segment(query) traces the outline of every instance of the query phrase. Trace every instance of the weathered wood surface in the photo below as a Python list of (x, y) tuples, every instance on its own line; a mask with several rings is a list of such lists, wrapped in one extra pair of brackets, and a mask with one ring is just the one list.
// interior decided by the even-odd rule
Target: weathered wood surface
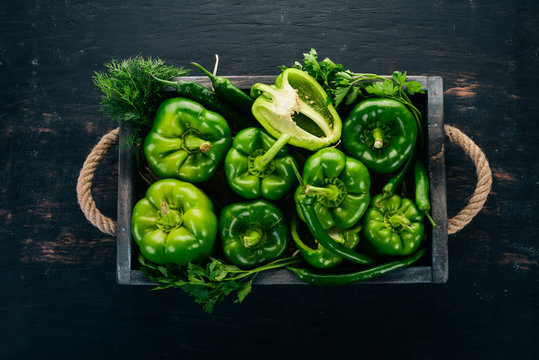
[[(502, 2), (457, 1), (323, 2), (183, 2), (179, 4), (154, 1), (116, 2), (48, 2), (32, 0), (0, 3), (0, 134), (1, 138), (0, 247), (2, 298), (0, 305), (0, 358), (61, 357), (175, 357), (269, 357), (275, 354), (335, 358), (357, 354), (380, 357), (449, 358), (537, 358), (539, 333), (537, 212), (538, 162), (537, 130), (539, 66), (539, 6), (536, 1)], [(82, 163), (97, 139), (116, 126), (98, 112), (99, 92), (90, 79), (111, 57), (124, 58), (140, 53), (186, 65), (193, 60), (211, 68), (215, 52), (220, 55), (220, 74), (278, 74), (277, 66), (298, 60), (311, 47), (354, 70), (385, 74), (400, 68), (411, 74), (436, 75), (444, 77), (444, 122), (459, 127), (485, 151), (494, 174), (494, 185), (484, 209), (463, 231), (449, 238), (449, 283), (442, 285), (375, 285), (329, 289), (303, 286), (260, 286), (240, 305), (226, 302), (209, 317), (190, 298), (179, 291), (149, 292), (147, 287), (118, 286), (115, 281), (116, 239), (102, 234), (86, 221), (77, 204), (74, 186)], [(459, 148), (445, 141), (449, 217), (457, 213), (474, 189), (475, 168)], [(107, 216), (116, 217), (117, 179), (117, 153), (109, 153), (96, 174), (94, 189), (98, 206)]]

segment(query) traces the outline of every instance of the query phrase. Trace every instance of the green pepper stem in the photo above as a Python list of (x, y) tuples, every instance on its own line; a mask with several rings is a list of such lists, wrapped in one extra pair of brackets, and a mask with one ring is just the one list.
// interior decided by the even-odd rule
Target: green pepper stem
[(288, 161), (291, 165), (298, 181), (303, 188), (305, 185), (301, 175), (300, 175), (299, 171), (296, 166), (294, 162), (290, 159), (288, 159)]
[(217, 80), (216, 76), (215, 76), (210, 72), (196, 62), (191, 62), (191, 65), (195, 66), (197, 68), (205, 74), (211, 80), (214, 85)]
[(267, 166), (275, 157), (283, 147), (287, 145), (291, 138), (291, 135), (287, 134), (282, 134), (274, 144), (273, 144), (269, 150), (264, 153), (264, 155), (257, 157), (254, 164), (257, 171), (263, 172)]
[(332, 198), (337, 195), (339, 191), (338, 187), (334, 186), (326, 187), (319, 187), (311, 185), (306, 185), (304, 191), (305, 194), (313, 194), (323, 196), (328, 198)]
[(183, 216), (181, 211), (174, 209), (170, 209), (169, 205), (164, 201), (160, 206), (160, 211), (158, 214), (158, 218), (155, 224), (163, 231), (168, 232), (175, 228), (180, 227), (183, 221)]
[(179, 85), (182, 85), (180, 84), (186, 81), (182, 80), (172, 81), (161, 79), (156, 77), (152, 74), (150, 72), (150, 76), (152, 77), (157, 81), (163, 84), (170, 86), (174, 88), (178, 88)]
[(388, 219), (390, 225), (394, 228), (399, 228), (402, 226), (410, 227), (411, 221), (403, 215), (401, 214), (395, 214)]
[(253, 248), (259, 245), (261, 242), (263, 238), (263, 233), (260, 229), (256, 228), (249, 228), (244, 232), (243, 239), (244, 246), (247, 248)]
[(211, 143), (195, 135), (191, 134), (190, 134), (184, 138), (184, 147), (185, 147), (187, 151), (195, 151), (199, 150), (202, 152), (206, 152), (210, 150), (212, 145), (211, 144)]
[(383, 138), (384, 140), (384, 132), (381, 128), (377, 127), (373, 129), (372, 133), (373, 139), (374, 137), (374, 142), (373, 146), (375, 149), (379, 149), (383, 147), (384, 143)]
[(428, 212), (424, 212), (424, 216), (425, 215), (432, 226), (433, 228), (437, 229), (438, 227), (437, 225), (432, 218)]

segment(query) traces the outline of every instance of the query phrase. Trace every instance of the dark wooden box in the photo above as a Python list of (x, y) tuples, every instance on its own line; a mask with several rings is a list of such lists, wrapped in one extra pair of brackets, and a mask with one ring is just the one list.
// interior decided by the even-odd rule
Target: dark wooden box
[[(418, 265), (395, 271), (384, 276), (364, 283), (443, 283), (447, 281), (448, 275), (446, 185), (443, 121), (443, 89), (442, 78), (437, 76), (409, 76), (408, 80), (415, 80), (421, 83), (426, 92), (421, 108), (427, 124), (427, 161), (431, 187), (431, 194), (432, 216), (439, 228), (426, 227), (430, 232), (427, 237), (431, 244), (430, 258), (424, 257)], [(142, 275), (141, 271), (137, 269), (137, 247), (132, 238), (130, 229), (131, 213), (134, 205), (138, 199), (135, 194), (135, 180), (137, 175), (135, 157), (132, 150), (120, 146), (119, 153), (117, 239), (117, 283), (128, 285), (155, 285)], [(258, 274), (254, 284), (276, 285), (291, 284), (303, 284), (290, 272), (286, 270), (275, 270)], [(259, 82), (273, 84), (276, 76), (228, 76), (239, 88), (246, 89)], [(196, 81), (206, 86), (210, 86), (206, 77), (189, 77), (183, 79)], [(121, 125), (120, 142), (127, 136), (128, 130)]]

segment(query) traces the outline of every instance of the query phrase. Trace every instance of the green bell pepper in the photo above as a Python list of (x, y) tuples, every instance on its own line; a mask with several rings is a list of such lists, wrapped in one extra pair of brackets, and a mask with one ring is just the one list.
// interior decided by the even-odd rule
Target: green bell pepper
[(251, 89), (251, 96), (256, 98), (252, 107), (252, 113), (259, 122), (273, 137), (278, 138), (284, 135), (290, 136), (289, 144), (311, 150), (317, 150), (335, 142), (340, 138), (342, 127), (341, 119), (332, 105), (327, 103), (327, 94), (318, 82), (308, 74), (298, 69), (290, 68), (283, 71), (277, 78), (274, 85), (269, 85), (257, 83)]
[(163, 178), (174, 178), (195, 183), (204, 181), (209, 179), (217, 169), (223, 159), (232, 141), (230, 129), (225, 119), (220, 115), (214, 112), (206, 110), (203, 106), (191, 100), (184, 98), (172, 98), (164, 101), (158, 108), (152, 128), (144, 142), (144, 153), (149, 165), (156, 174)]
[(303, 170), (303, 184), (296, 189), (295, 196), (298, 214), (304, 220), (303, 214), (298, 205), (298, 200), (301, 195), (306, 194), (316, 195), (315, 211), (324, 229), (329, 229), (335, 227), (346, 229), (353, 227), (361, 218), (369, 206), (370, 196), (369, 192), (371, 183), (368, 168), (358, 160), (348, 156), (338, 149), (329, 147), (317, 151), (306, 160)]
[(279, 208), (265, 200), (256, 200), (251, 202), (231, 204), (222, 209), (219, 222), (220, 233), (224, 255), (232, 264), (244, 268), (250, 268), (267, 263), (280, 257), (286, 250), (289, 240), (289, 231)]
[(205, 260), (212, 252), (217, 234), (218, 222), (212, 202), (204, 192), (192, 184), (174, 179), (163, 179), (154, 183), (148, 188), (145, 198), (138, 201), (133, 210), (131, 224), (132, 233), (142, 255), (148, 260), (157, 264), (174, 263), (180, 265), (185, 265)]
[(417, 124), (414, 116), (406, 106), (396, 100), (375, 98), (364, 100), (355, 106), (343, 124), (343, 131), (342, 142), (346, 153), (360, 160), (371, 170), (377, 173), (391, 173), (397, 170), (412, 153), (417, 139)]
[[(343, 257), (337, 255), (325, 248), (315, 239), (314, 240), (316, 247), (314, 248), (310, 246), (306, 242), (301, 239), (298, 229), (296, 217), (294, 216), (291, 222), (291, 234), (294, 241), (307, 263), (316, 268), (322, 269), (326, 269), (335, 267), (342, 263)], [(360, 240), (359, 234), (360, 228), (356, 228), (348, 230), (333, 228), (328, 231), (327, 233), (333, 241), (340, 244), (346, 248), (353, 249), (357, 246)]]
[(385, 255), (409, 255), (416, 251), (422, 241), (424, 232), (423, 214), (417, 207), (412, 200), (406, 198), (402, 198), (398, 195), (394, 195), (387, 199), (379, 201), (382, 196), (380, 193), (372, 199), (371, 205), (367, 211), (363, 219), (363, 234), (365, 239), (371, 244), (373, 249), (380, 254)]
[(289, 154), (286, 145), (286, 137), (282, 137), (277, 142), (262, 129), (252, 127), (240, 131), (235, 137), (231, 148), (228, 152), (225, 159), (225, 173), (229, 185), (237, 194), (248, 199), (261, 197), (271, 200), (275, 200), (284, 196), (297, 181), (294, 173), (293, 166), (297, 161)]

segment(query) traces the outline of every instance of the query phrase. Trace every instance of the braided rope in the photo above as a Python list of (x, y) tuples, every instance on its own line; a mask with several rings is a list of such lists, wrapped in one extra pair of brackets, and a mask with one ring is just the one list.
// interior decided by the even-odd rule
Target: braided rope
[[(476, 188), (466, 207), (459, 212), (456, 216), (448, 220), (448, 234), (453, 234), (464, 228), (477, 214), (482, 208), (487, 198), (491, 188), (492, 182), (492, 174), (487, 160), (484, 154), (478, 146), (467, 136), (458, 129), (452, 126), (445, 125), (444, 130), (450, 141), (460, 146), (471, 159), (476, 167), (477, 181)], [(91, 151), (84, 163), (77, 182), (77, 196), (80, 207), (87, 219), (95, 226), (104, 233), (111, 235), (116, 235), (116, 222), (102, 214), (97, 208), (91, 194), (91, 190), (94, 173), (101, 160), (109, 149), (118, 143), (119, 129), (118, 127), (105, 135)]]
[(448, 234), (453, 234), (464, 228), (477, 214), (483, 207), (491, 188), (492, 182), (492, 174), (487, 160), (484, 154), (481, 150), (469, 137), (453, 126), (445, 125), (444, 130), (450, 141), (460, 146), (471, 159), (476, 167), (477, 181), (475, 190), (468, 202), (465, 208), (460, 211), (456, 216), (448, 220)]
[(97, 208), (91, 194), (91, 188), (95, 171), (100, 162), (109, 149), (117, 144), (119, 136), (119, 127), (108, 133), (98, 142), (86, 159), (78, 178), (77, 185), (77, 196), (80, 207), (87, 219), (95, 226), (104, 233), (111, 235), (116, 235), (116, 222), (102, 214)]

